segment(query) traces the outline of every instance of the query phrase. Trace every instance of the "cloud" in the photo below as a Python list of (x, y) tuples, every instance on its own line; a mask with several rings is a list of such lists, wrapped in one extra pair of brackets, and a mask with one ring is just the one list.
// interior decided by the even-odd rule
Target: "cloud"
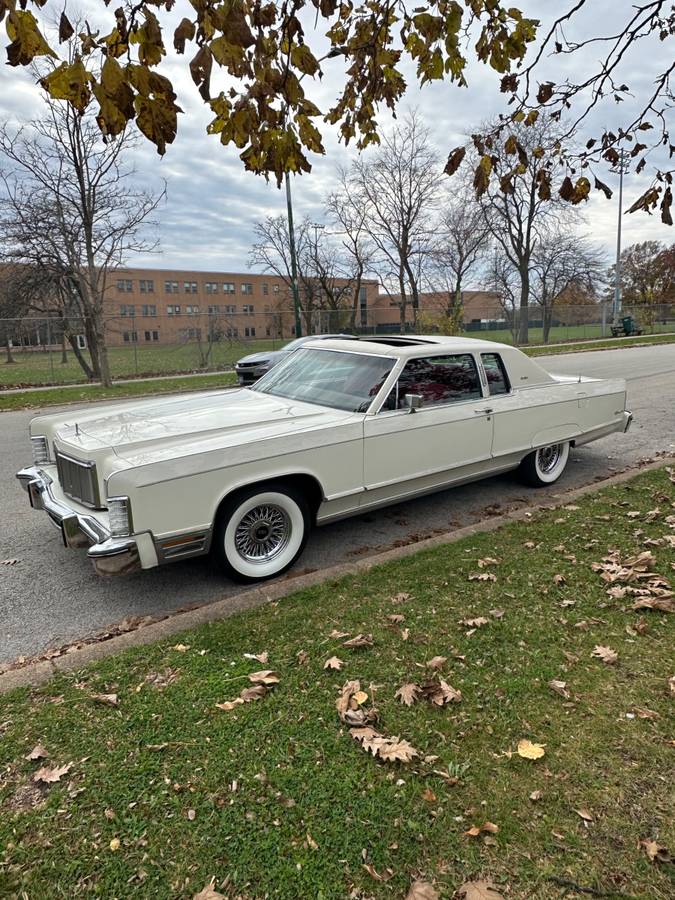
[[(255, 223), (266, 215), (285, 214), (286, 194), (272, 183), (244, 171), (234, 146), (222, 147), (217, 137), (205, 134), (210, 115), (198, 94), (188, 72), (189, 55), (180, 57), (173, 51), (169, 37), (166, 60), (159, 69), (172, 79), (184, 114), (179, 117), (179, 134), (162, 159), (146, 141), (134, 152), (131, 161), (143, 186), (167, 181), (167, 200), (158, 215), (161, 252), (135, 261), (149, 266), (239, 271), (246, 269)], [(442, 159), (474, 126), (504, 110), (504, 95), (499, 92), (499, 76), (475, 60), (467, 67), (468, 89), (440, 82), (418, 89), (412, 65), (406, 65), (405, 74), (410, 86), (403, 105), (418, 108)], [(313, 157), (311, 174), (292, 178), (295, 219), (307, 216), (316, 221), (322, 218), (323, 200), (335, 183), (337, 165), (348, 165), (357, 152), (339, 143), (336, 130), (325, 125), (326, 156)], [(27, 71), (1, 65), (0, 70), (0, 117), (20, 125), (41, 114), (40, 92)], [(592, 238), (612, 254), (615, 241), (618, 208), (616, 194), (610, 202), (595, 192), (584, 210)], [(639, 48), (626, 58), (626, 79), (641, 98), (646, 95), (660, 66), (664, 68), (664, 43), (655, 42), (653, 55)], [(618, 18), (615, 0), (595, 0), (576, 15), (566, 31), (567, 37), (580, 40), (590, 34), (597, 34)], [(596, 64), (603, 48), (592, 44), (583, 54), (544, 59), (538, 72), (539, 81), (568, 76), (578, 79), (581, 71)], [(624, 245), (643, 239), (672, 240), (672, 232), (660, 223), (658, 216), (634, 215), (623, 217)], [(625, 121), (636, 101), (616, 105), (609, 99), (598, 105), (584, 127), (587, 133)], [(324, 78), (311, 87), (313, 98), (323, 110), (329, 107), (340, 90), (342, 64), (338, 59), (326, 66)], [(111, 14), (99, 0), (86, 0), (78, 5), (93, 27), (106, 27)], [(540, 17), (545, 28), (558, 4), (529, 0), (524, 13)], [(161, 14), (167, 36), (191, 8), (186, 0), (178, 0), (170, 15)], [(646, 180), (630, 175), (625, 179), (624, 196), (627, 206), (645, 189)], [(605, 169), (596, 173), (614, 189), (616, 178)], [(385, 110), (379, 117), (385, 127), (392, 124), (391, 114)], [(314, 26), (313, 14), (305, 18), (308, 35)], [(228, 83), (221, 75), (221, 86)]]

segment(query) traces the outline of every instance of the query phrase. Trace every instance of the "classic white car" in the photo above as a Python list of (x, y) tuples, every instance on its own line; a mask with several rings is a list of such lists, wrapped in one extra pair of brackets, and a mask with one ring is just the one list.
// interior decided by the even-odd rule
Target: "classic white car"
[(564, 471), (571, 448), (629, 427), (632, 416), (625, 408), (625, 381), (553, 376), (517, 349), (502, 344), (461, 338), (391, 336), (359, 341), (329, 340), (294, 353), (251, 387), (97, 406), (37, 417), (29, 425), (35, 465), (16, 473), (35, 508), (45, 510), (69, 547), (85, 547), (99, 574), (121, 574), (211, 552), (229, 575), (243, 582), (274, 577), (290, 567), (302, 551), (312, 526), (515, 468), (527, 483), (536, 486), (554, 483)]

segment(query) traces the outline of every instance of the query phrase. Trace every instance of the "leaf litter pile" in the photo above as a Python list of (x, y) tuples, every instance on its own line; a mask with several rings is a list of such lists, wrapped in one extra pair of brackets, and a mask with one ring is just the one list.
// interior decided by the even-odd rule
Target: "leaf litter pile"
[(0, 894), (14, 895), (236, 898), (287, 897), (505, 900), (583, 895), (673, 898), (675, 841), (672, 775), (675, 765), (675, 618), (672, 607), (675, 572), (675, 492), (670, 473), (661, 470), (491, 534), (480, 535), (330, 585), (325, 585), (182, 636), (177, 643), (146, 647), (72, 675), (60, 675), (42, 689), (0, 698)]

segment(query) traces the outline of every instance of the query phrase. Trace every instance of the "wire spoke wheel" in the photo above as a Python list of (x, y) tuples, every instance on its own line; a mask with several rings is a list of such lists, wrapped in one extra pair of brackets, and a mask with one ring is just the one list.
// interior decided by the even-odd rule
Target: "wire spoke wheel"
[(234, 535), (234, 541), (237, 552), (242, 558), (251, 563), (261, 563), (270, 561), (283, 552), (291, 539), (292, 531), (291, 519), (283, 508), (273, 504), (262, 504), (251, 509), (241, 518), (236, 527)]
[(562, 452), (562, 444), (555, 444), (541, 449), (537, 451), (537, 461), (540, 471), (546, 475), (554, 471), (560, 460)]

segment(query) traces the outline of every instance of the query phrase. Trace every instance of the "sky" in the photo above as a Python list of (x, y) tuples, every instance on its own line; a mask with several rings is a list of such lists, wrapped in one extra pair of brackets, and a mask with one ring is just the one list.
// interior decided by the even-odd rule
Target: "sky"
[[(159, 70), (171, 78), (184, 114), (179, 116), (178, 137), (161, 158), (150, 143), (144, 140), (131, 158), (139, 185), (161, 187), (161, 178), (167, 182), (167, 198), (157, 216), (160, 252), (128, 260), (129, 264), (159, 268), (235, 271), (246, 271), (255, 223), (266, 216), (285, 213), (285, 193), (274, 184), (245, 171), (234, 146), (222, 147), (217, 137), (205, 134), (211, 115), (190, 78), (188, 67), (190, 52), (180, 57), (172, 49), (173, 27), (191, 10), (186, 0), (178, 0), (170, 16), (162, 13), (168, 55)], [(429, 129), (442, 166), (450, 150), (462, 142), (475, 126), (505, 109), (497, 74), (476, 61), (468, 69), (468, 89), (440, 82), (417, 88), (412, 67), (405, 67), (409, 88), (400, 111), (415, 108)], [(337, 166), (348, 166), (358, 151), (340, 144), (332, 127), (322, 125), (326, 155), (311, 157), (312, 172), (292, 179), (295, 220), (308, 216), (314, 221), (323, 221), (323, 201), (334, 185)], [(0, 65), (0, 119), (20, 126), (41, 114), (40, 91), (26, 70)], [(658, 71), (669, 65), (670, 44), (651, 40), (627, 56), (618, 79), (628, 82), (638, 100), (647, 95)], [(618, 205), (616, 192), (610, 201), (594, 191), (588, 203), (584, 204), (585, 224), (580, 227), (606, 252), (609, 264), (615, 252)], [(566, 36), (577, 39), (608, 32), (633, 9), (631, 0), (590, 0), (589, 7), (573, 19)], [(565, 73), (576, 79), (596, 65), (603, 45), (593, 44), (579, 54), (562, 60), (542, 59), (538, 80), (553, 80)], [(675, 238), (674, 231), (661, 223), (658, 214), (650, 216), (640, 213), (623, 216), (623, 245), (650, 239), (671, 243)], [(617, 106), (610, 98), (599, 105), (583, 133), (584, 138), (606, 126), (615, 127), (631, 109), (631, 100)], [(340, 76), (339, 61), (328, 67), (322, 82), (307, 92), (324, 111), (336, 97)], [(93, 24), (110, 21), (112, 6), (106, 10), (101, 0), (83, 0), (75, 5), (68, 0), (65, 9), (71, 20), (86, 17)], [(558, 14), (567, 4), (524, 0), (517, 4), (526, 14), (541, 18), (543, 27), (549, 21), (552, 6)], [(646, 189), (648, 179), (629, 174), (624, 181), (624, 210)], [(617, 178), (604, 167), (597, 168), (597, 175), (612, 188), (617, 187)], [(384, 128), (391, 127), (391, 116), (385, 111), (378, 117)], [(56, 12), (51, 0), (38, 17)]]

